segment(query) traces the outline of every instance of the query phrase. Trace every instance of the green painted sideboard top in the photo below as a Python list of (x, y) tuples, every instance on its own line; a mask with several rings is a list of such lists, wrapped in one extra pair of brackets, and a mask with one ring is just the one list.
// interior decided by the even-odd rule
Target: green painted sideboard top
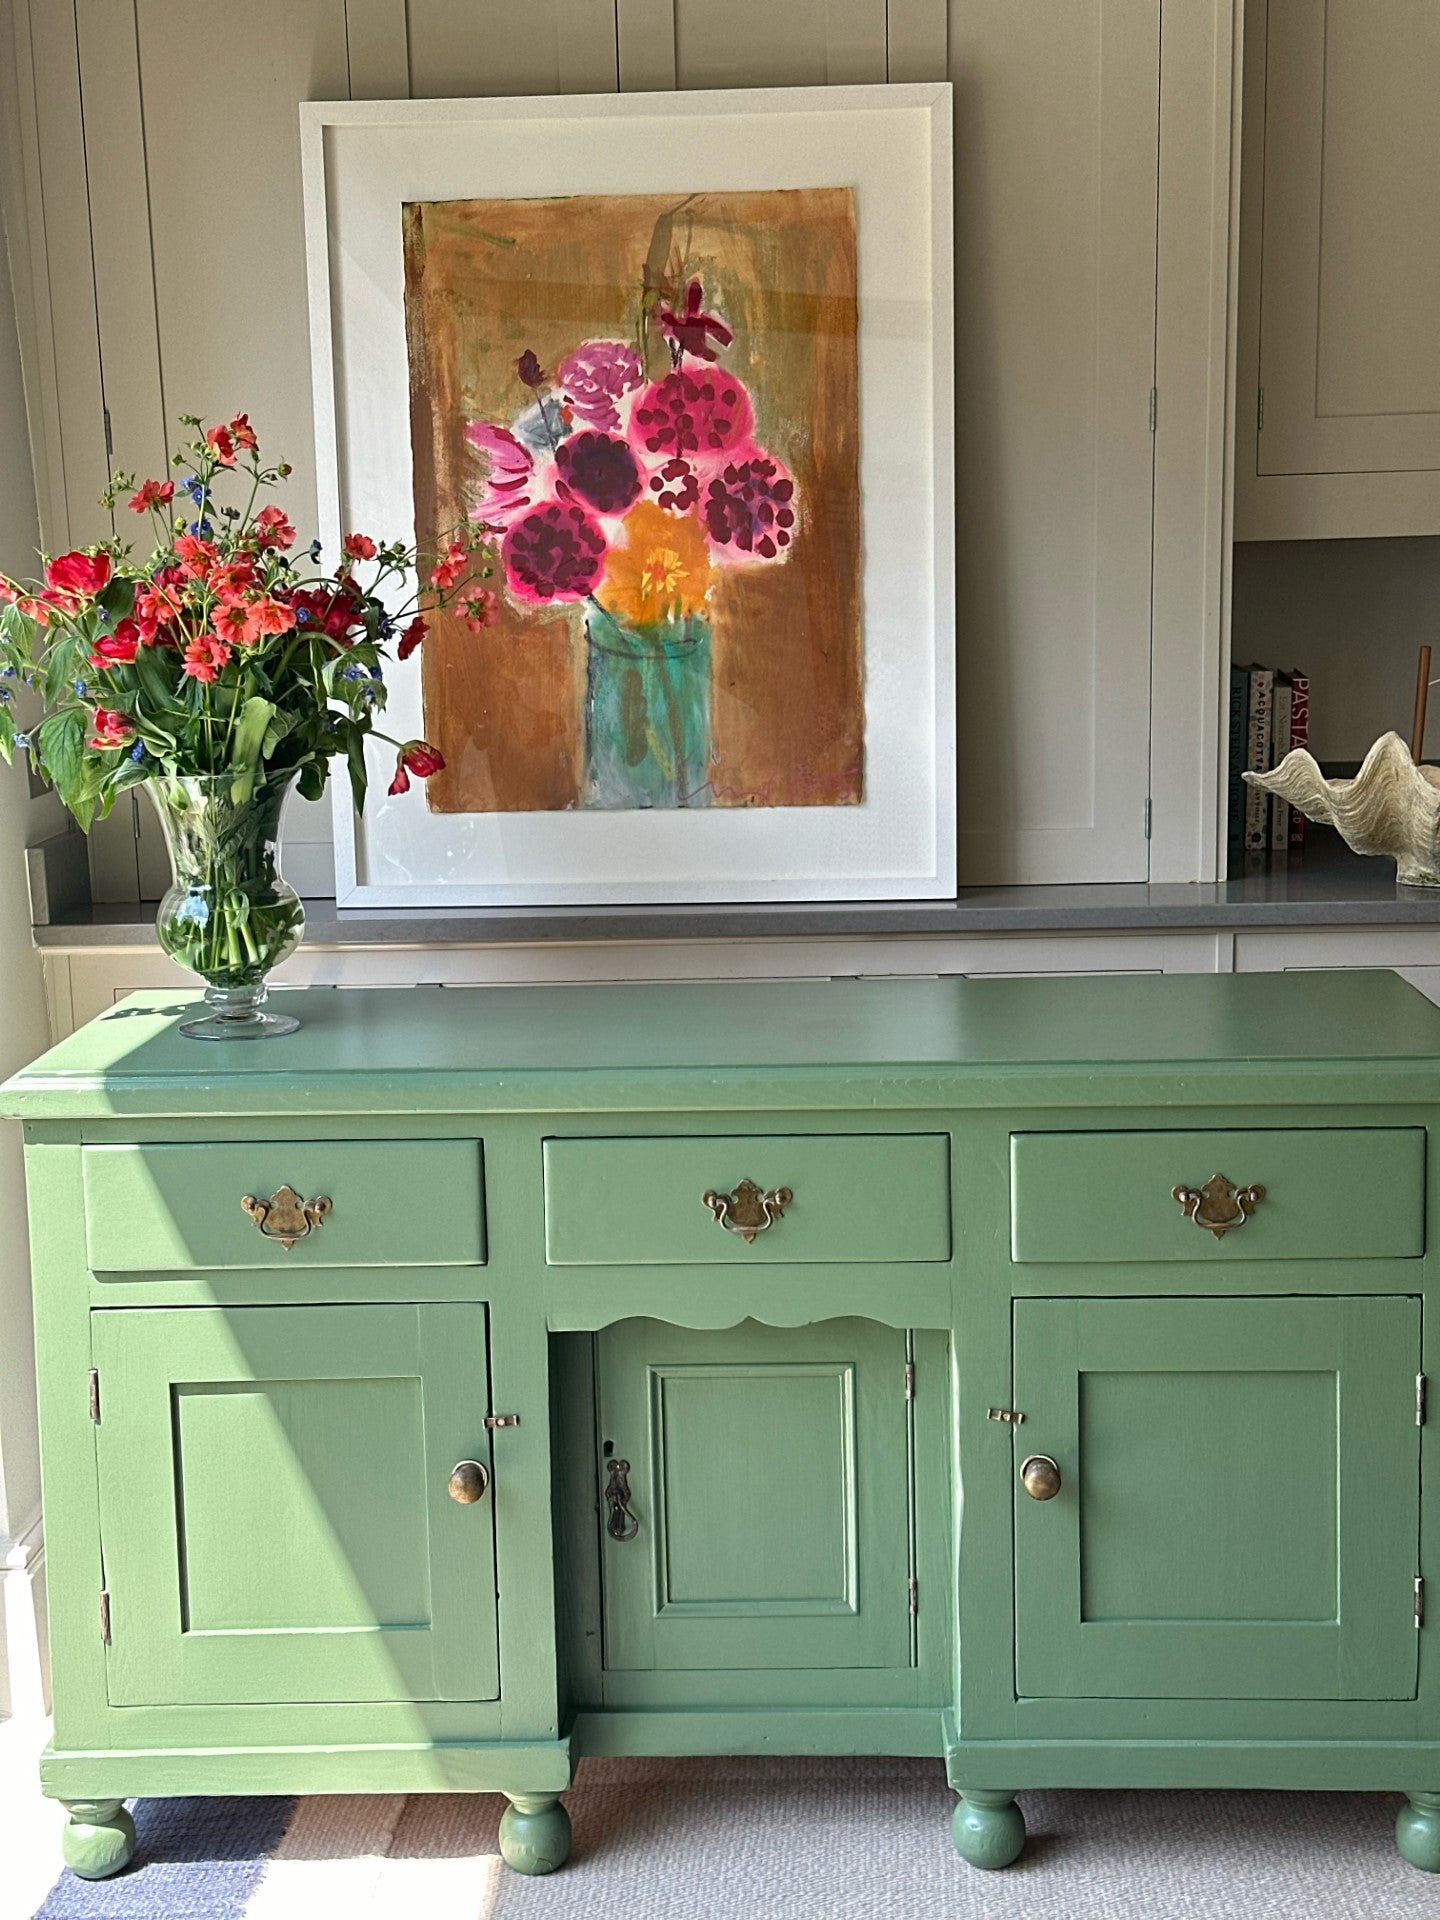
[[(1174, 1100), (1178, 1086), (1201, 1103), (1238, 1096), (1262, 1076), (1268, 1098), (1326, 1096), (1316, 1076), (1339, 1083), (1347, 1062), (1386, 1061), (1390, 1088), (1422, 1100), (1440, 1094), (1440, 1010), (1391, 973), (1340, 971), (1314, 974), (1021, 980), (939, 980), (456, 989), (310, 989), (284, 994), (302, 1029), (282, 1041), (214, 1048), (183, 1039), (175, 1029), (193, 1003), (162, 992), (137, 993), (71, 1036), (0, 1089), (0, 1112), (30, 1118), (277, 1113), (650, 1110), (827, 1105), (844, 1084), (890, 1106), (943, 1107), (1074, 1100), (1077, 1068), (1096, 1099)], [(1357, 1085), (1342, 1095), (1338, 1083), (1330, 1097), (1378, 1097)]]

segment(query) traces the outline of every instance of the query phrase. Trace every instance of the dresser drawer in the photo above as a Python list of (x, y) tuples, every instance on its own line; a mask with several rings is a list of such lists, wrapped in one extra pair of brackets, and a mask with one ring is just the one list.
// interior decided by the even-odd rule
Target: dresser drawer
[[(555, 1265), (607, 1265), (943, 1261), (950, 1257), (949, 1140), (947, 1135), (781, 1135), (689, 1138), (550, 1139), (544, 1144), (547, 1259)], [(764, 1194), (792, 1196), (772, 1204), (772, 1223), (765, 1226), (762, 1202), (746, 1206), (745, 1181)]]
[[(1012, 1258), (1018, 1262), (1190, 1261), (1225, 1259), (1295, 1260), (1418, 1257), (1424, 1252), (1425, 1129), (1368, 1128), (1050, 1133), (1012, 1135)], [(1218, 1175), (1237, 1189), (1264, 1188), (1263, 1199), (1240, 1202), (1219, 1189), (1200, 1204), (1199, 1213), (1222, 1221), (1244, 1212), (1249, 1216), (1216, 1235), (1174, 1197), (1177, 1188), (1193, 1195)]]
[[(83, 1150), (84, 1205), (89, 1263), (96, 1272), (474, 1264), (485, 1258), (481, 1147), (471, 1141), (252, 1143), (92, 1146)], [(329, 1200), (310, 1225), (286, 1211), (285, 1186), (302, 1202)]]

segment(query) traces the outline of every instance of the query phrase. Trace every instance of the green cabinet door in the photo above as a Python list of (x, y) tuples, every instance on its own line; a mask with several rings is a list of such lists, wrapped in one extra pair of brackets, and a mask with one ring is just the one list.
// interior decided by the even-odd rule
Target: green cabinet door
[(92, 1351), (99, 1378), (100, 1423), (96, 1431), (103, 1557), (111, 1616), (107, 1687), (113, 1705), (481, 1700), (499, 1695), (492, 1495), (465, 1506), (447, 1496), (451, 1468), (468, 1457), (489, 1465), (486, 1312), (479, 1304), (445, 1304), (98, 1310), (92, 1314)]
[(630, 1508), (639, 1529), (622, 1541), (601, 1527), (605, 1663), (608, 1669), (768, 1669), (891, 1668), (910, 1665), (908, 1440), (904, 1333), (865, 1322), (841, 1319), (797, 1330), (747, 1323), (728, 1331), (689, 1331), (643, 1319), (616, 1324), (597, 1338), (602, 1490), (610, 1474), (606, 1456), (629, 1462)]
[[(1019, 1300), (1014, 1309), (1014, 1405), (1027, 1416), (1015, 1434), (1016, 1691), (1022, 1697), (1372, 1700), (1413, 1698), (1418, 1677), (1413, 1595), (1418, 1553), (1419, 1455), (1414, 1382), (1420, 1363), (1420, 1301), (1407, 1297)], [(1061, 1469), (1061, 1491), (1045, 1501), (1028, 1497), (1018, 1471), (1029, 1454), (1051, 1455)]]

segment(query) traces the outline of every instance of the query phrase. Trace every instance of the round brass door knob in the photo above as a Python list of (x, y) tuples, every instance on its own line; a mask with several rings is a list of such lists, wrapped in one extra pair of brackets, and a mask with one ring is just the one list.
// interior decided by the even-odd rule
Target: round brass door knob
[(490, 1473), (484, 1465), (473, 1460), (463, 1460), (453, 1468), (448, 1481), (448, 1491), (451, 1498), (461, 1504), (473, 1504), (485, 1496), (490, 1483)]
[(1061, 1490), (1062, 1478), (1059, 1466), (1054, 1459), (1047, 1455), (1037, 1454), (1028, 1457), (1021, 1465), (1020, 1475), (1025, 1491), (1034, 1499), (1044, 1501), (1053, 1498)]

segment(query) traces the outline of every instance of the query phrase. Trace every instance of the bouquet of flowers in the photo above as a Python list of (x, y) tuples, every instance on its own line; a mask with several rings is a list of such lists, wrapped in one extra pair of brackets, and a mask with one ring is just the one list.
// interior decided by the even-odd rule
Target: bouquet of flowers
[[(424, 641), (427, 612), (453, 599), (476, 629), (492, 620), (499, 602), (483, 581), (492, 569), (479, 529), (468, 529), (432, 557), (424, 599), (413, 586), (422, 563), (415, 549), (350, 532), (333, 567), (322, 570), (318, 541), (296, 558), (296, 530), (280, 505), (267, 498), (290, 474), (288, 464), (265, 465), (246, 414), (203, 431), (197, 416), (181, 416), (193, 436), (172, 461), (179, 477), (143, 480), (117, 472), (102, 503), (113, 509), (119, 500), (148, 521), (156, 545), (143, 561), (117, 539), (47, 559), (41, 581), (22, 583), (0, 576), (0, 756), (23, 746), (83, 829), (129, 787), (144, 784), (159, 810), (176, 876), (156, 923), (162, 947), (207, 983), (238, 1025), (257, 1029), (277, 1019), (257, 1016), (266, 973), (294, 949), (304, 920), (298, 899), (278, 876), (279, 813), (293, 785), (309, 799), (322, 795), (331, 759), (344, 758), (358, 810), (366, 794), (365, 740), (375, 734), (397, 750), (391, 794), (441, 770), (444, 758), (424, 739), (395, 740), (381, 731), (388, 646), (403, 661)], [(31, 687), (41, 716), (26, 734), (19, 730), (13, 696), (21, 684)]]

